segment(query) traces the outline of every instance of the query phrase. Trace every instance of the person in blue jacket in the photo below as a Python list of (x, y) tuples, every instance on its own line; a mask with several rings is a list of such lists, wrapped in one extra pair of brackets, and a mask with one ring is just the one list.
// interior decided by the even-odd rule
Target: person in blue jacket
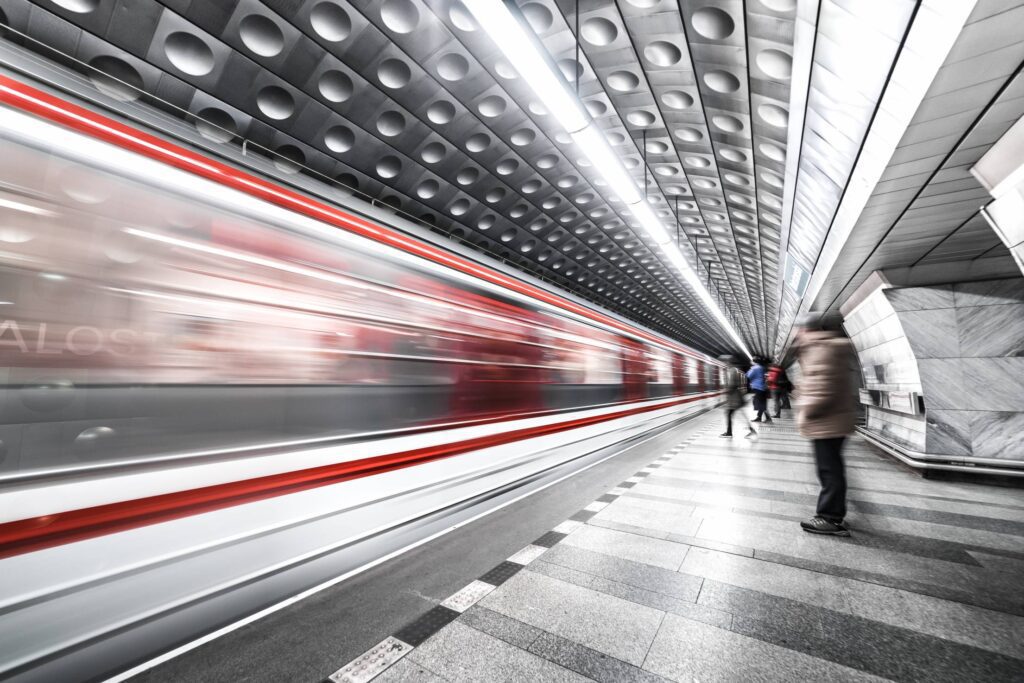
[(762, 418), (765, 423), (771, 423), (772, 419), (767, 412), (767, 391), (765, 361), (761, 358), (754, 358), (754, 364), (746, 374), (749, 384), (751, 390), (754, 394), (753, 405), (756, 412), (756, 417), (751, 422), (762, 422)]

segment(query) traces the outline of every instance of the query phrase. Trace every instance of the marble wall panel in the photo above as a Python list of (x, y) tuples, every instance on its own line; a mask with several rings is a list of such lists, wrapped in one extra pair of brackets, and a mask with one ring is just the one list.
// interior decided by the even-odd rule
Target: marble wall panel
[(891, 420), (892, 413), (873, 407), (869, 407), (867, 421), (868, 428), (888, 439), (913, 450), (924, 451), (926, 443), (926, 434), (923, 428), (923, 420), (921, 429), (913, 429), (903, 424)]
[(863, 329), (858, 333), (850, 337), (858, 353), (862, 351), (903, 336), (903, 332), (898, 318), (895, 313)]
[(1024, 303), (962, 307), (956, 309), (960, 348), (963, 356), (974, 357), (1024, 356)]
[(933, 409), (926, 412), (926, 420), (927, 430), (925, 451), (932, 454), (939, 454), (963, 456), (970, 456), (972, 452), (971, 412), (962, 410), (949, 410)]
[(896, 288), (881, 290), (896, 311), (913, 311), (946, 308), (951, 308), (955, 306), (952, 284), (926, 287)]
[[(963, 358), (958, 361), (962, 369), (952, 388), (954, 392), (953, 397), (959, 400), (959, 406), (944, 405), (940, 406), (972, 410), (1024, 412), (1024, 356), (1013, 358)], [(932, 362), (936, 361), (919, 361), (919, 363)]]
[(957, 310), (952, 308), (942, 308), (899, 312), (899, 320), (916, 358), (956, 358), (960, 356), (960, 348), (957, 323)]
[(956, 410), (965, 408), (964, 402), (965, 398), (962, 359), (919, 359), (917, 363), (920, 374), (923, 395), (927, 412), (933, 409), (947, 409)]
[(976, 457), (992, 458), (1012, 460), (1024, 460), (1024, 412), (983, 411), (971, 413), (972, 454)]
[(957, 307), (966, 307), (1024, 303), (1024, 278), (1012, 278), (977, 282), (961, 283), (954, 286), (954, 299)]

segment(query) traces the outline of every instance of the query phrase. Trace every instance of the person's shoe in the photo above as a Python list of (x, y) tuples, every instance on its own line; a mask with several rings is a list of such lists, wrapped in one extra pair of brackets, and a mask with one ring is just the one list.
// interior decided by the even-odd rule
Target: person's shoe
[(803, 530), (814, 534), (829, 535), (845, 537), (850, 537), (850, 532), (843, 526), (817, 516), (810, 520), (801, 522), (800, 524)]
[(749, 421), (751, 422), (755, 422), (760, 423), (762, 420), (760, 418), (756, 418)]
[(731, 432), (725, 432), (727, 433), (719, 434), (720, 438), (732, 438), (732, 436), (733, 436)]
[(757, 436), (757, 432), (754, 428), (750, 428), (748, 433), (745, 436), (745, 438), (749, 439)]
[(766, 416), (765, 421), (764, 419), (765, 424), (770, 424), (772, 423), (772, 419), (771, 418)]

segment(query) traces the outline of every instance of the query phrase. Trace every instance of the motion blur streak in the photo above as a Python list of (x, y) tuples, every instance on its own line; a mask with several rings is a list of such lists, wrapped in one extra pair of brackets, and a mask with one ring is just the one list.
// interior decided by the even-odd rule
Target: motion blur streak
[(487, 266), (384, 227), (398, 218), (348, 199), (364, 219), (0, 76), (0, 269), (0, 355), (3, 407), (0, 418), (0, 607), (6, 626), (0, 676), (37, 681), (101, 677), (346, 573), (351, 573), (610, 456), (633, 439), (646, 439), (717, 403), (724, 370), (720, 362)]

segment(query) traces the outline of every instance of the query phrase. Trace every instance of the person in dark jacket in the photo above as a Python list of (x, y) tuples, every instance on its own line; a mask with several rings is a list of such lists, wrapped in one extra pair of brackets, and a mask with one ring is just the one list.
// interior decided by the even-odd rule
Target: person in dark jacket
[(809, 533), (843, 536), (851, 535), (844, 524), (846, 512), (846, 481), (842, 450), (845, 439), (853, 430), (855, 422), (854, 389), (851, 382), (850, 373), (853, 351), (851, 342), (840, 333), (841, 318), (811, 313), (799, 318), (795, 345), (801, 368), (801, 382), (799, 394), (797, 423), (800, 434), (812, 441), (818, 477), (821, 486), (815, 517), (800, 524)]
[[(732, 419), (734, 412), (742, 407), (744, 403), (744, 396), (740, 378), (740, 370), (734, 357), (726, 355), (719, 358), (728, 363), (729, 367), (726, 372), (725, 399), (726, 431), (720, 435), (723, 439), (733, 437), (732, 428)], [(750, 433), (754, 432), (753, 428), (748, 426)]]
[(765, 423), (772, 423), (772, 418), (767, 413), (767, 401), (768, 391), (766, 381), (765, 361), (760, 358), (755, 358), (754, 364), (746, 374), (750, 388), (754, 395), (753, 406), (756, 412), (756, 416), (753, 422), (762, 422), (762, 418)]

